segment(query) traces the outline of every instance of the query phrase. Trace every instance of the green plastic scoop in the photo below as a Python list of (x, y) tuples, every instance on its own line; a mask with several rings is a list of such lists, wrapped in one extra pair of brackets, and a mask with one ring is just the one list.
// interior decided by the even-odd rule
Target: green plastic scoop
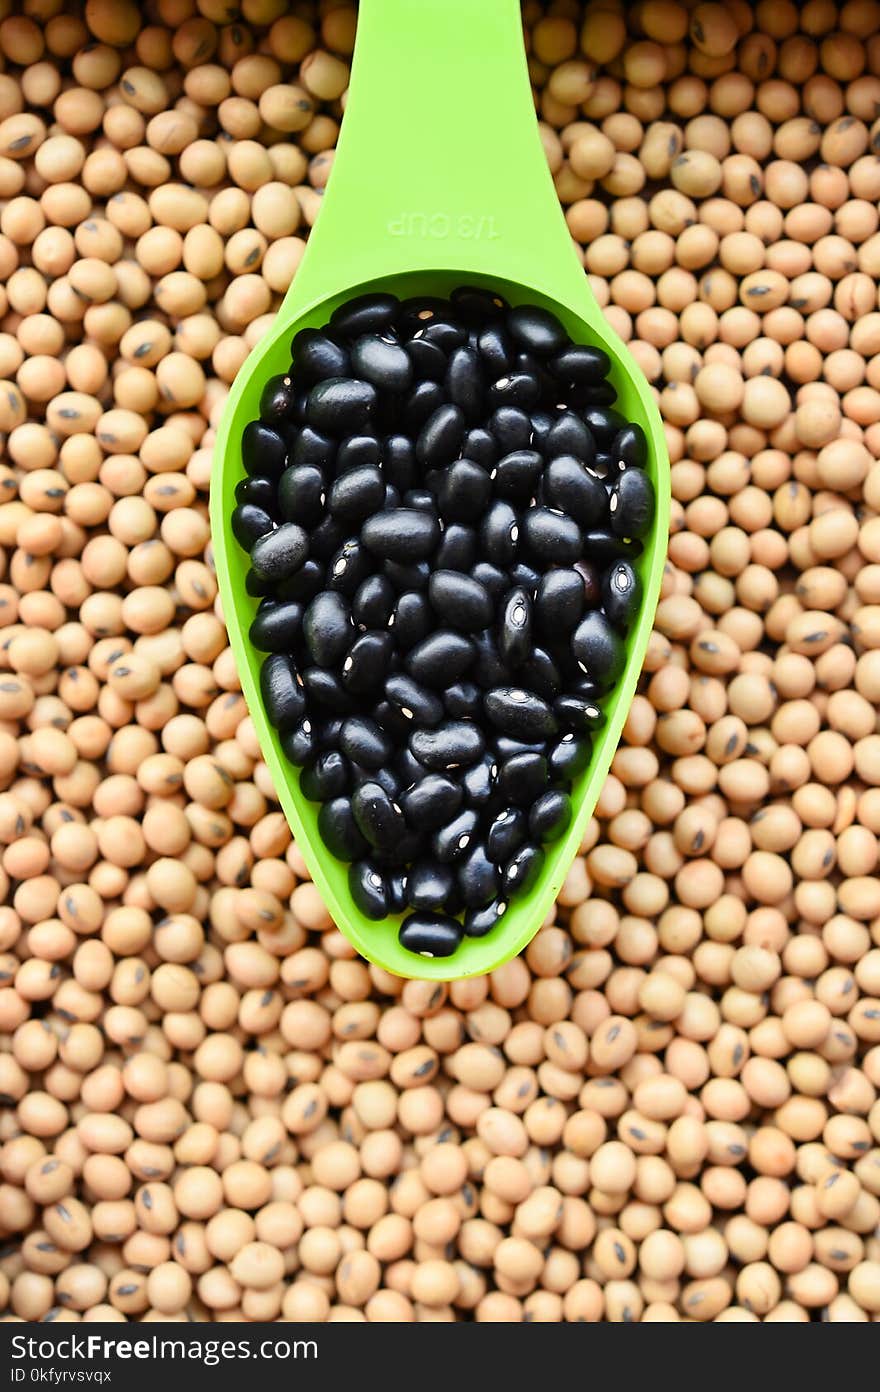
[[(660, 415), (645, 378), (601, 314), (571, 243), (538, 134), (523, 45), (519, 0), (361, 0), (349, 99), (331, 180), (307, 251), (270, 332), (255, 348), (234, 382), (218, 433), (211, 498), (213, 546), (223, 608), (246, 699), (277, 794), (304, 858), (336, 924), (364, 956), (393, 974), (443, 980), (489, 972), (524, 948), (547, 915), (579, 847), (614, 753), (632, 699), (650, 633), (664, 565), (669, 511), (669, 467)], [(235, 486), (244, 475), (240, 444), (245, 424), (258, 417), (261, 388), (270, 376), (289, 370), (291, 339), (299, 328), (324, 325), (336, 305), (367, 291), (392, 290), (402, 297), (422, 293), (444, 297), (462, 283), (495, 288), (512, 303), (542, 304), (557, 314), (575, 342), (599, 344), (610, 354), (619, 410), (646, 431), (657, 502), (654, 525), (637, 565), (644, 585), (643, 609), (630, 635), (626, 671), (605, 703), (608, 723), (596, 738), (591, 763), (573, 787), (574, 818), (566, 836), (548, 848), (542, 877), (530, 893), (514, 900), (487, 937), (465, 938), (452, 957), (425, 959), (398, 945), (399, 918), (371, 922), (353, 905), (345, 867), (324, 847), (317, 830), (317, 807), (300, 792), (298, 771), (287, 762), (262, 705), (258, 683), (262, 656), (249, 644), (248, 633), (258, 602), (244, 590), (248, 559), (230, 532)]]

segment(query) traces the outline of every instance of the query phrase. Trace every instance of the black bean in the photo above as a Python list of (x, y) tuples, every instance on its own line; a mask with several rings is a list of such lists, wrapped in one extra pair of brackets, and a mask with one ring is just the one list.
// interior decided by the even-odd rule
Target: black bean
[(561, 728), (578, 733), (588, 733), (602, 727), (604, 723), (604, 715), (600, 707), (592, 700), (576, 695), (567, 693), (554, 700), (553, 709)]
[(643, 428), (635, 422), (625, 424), (615, 437), (609, 451), (620, 467), (646, 468), (648, 455), (647, 440)]
[(436, 570), (467, 571), (472, 567), (476, 559), (477, 549), (477, 535), (474, 528), (453, 521), (444, 528), (440, 543), (435, 554), (433, 565)]
[(479, 843), (473, 847), (459, 867), (457, 873), (457, 885), (465, 908), (484, 908), (496, 899), (501, 883), (501, 876), (497, 867), (487, 854), (485, 846)]
[(463, 286), (453, 290), (450, 295), (450, 300), (465, 323), (472, 326), (479, 326), (498, 319), (508, 307), (507, 302), (496, 292), (479, 287)]
[(252, 597), (262, 597), (268, 595), (273, 588), (272, 582), (259, 575), (253, 568), (249, 568), (245, 577), (245, 592)]
[(440, 383), (429, 380), (423, 380), (416, 383), (403, 398), (399, 422), (402, 428), (415, 435), (423, 428), (431, 416), (444, 405), (445, 395)]
[(370, 710), (371, 717), (390, 738), (395, 745), (399, 745), (401, 741), (406, 740), (412, 725), (392, 703), (384, 699), (376, 702)]
[(342, 681), (347, 690), (360, 694), (374, 691), (383, 684), (390, 666), (393, 649), (393, 640), (388, 630), (371, 630), (364, 633), (355, 640), (342, 663)]
[(242, 434), (242, 460), (247, 474), (273, 478), (279, 477), (286, 466), (288, 450), (287, 444), (281, 433), (261, 421), (251, 421), (245, 427)]
[(345, 543), (345, 531), (340, 522), (327, 514), (311, 531), (309, 535), (310, 554), (321, 562), (331, 562), (331, 576), (332, 566), (336, 559), (335, 555)]
[(540, 753), (526, 752), (515, 754), (499, 763), (498, 778), (498, 788), (505, 801), (518, 806), (530, 805), (546, 788), (548, 779), (548, 760)]
[(502, 891), (506, 899), (529, 892), (535, 885), (540, 875), (544, 861), (544, 852), (538, 845), (526, 844), (517, 851), (504, 869), (502, 880)]
[(549, 363), (549, 371), (563, 384), (585, 384), (592, 385), (601, 382), (609, 373), (611, 364), (608, 355), (600, 348), (595, 346), (570, 344), (555, 355)]
[(366, 628), (380, 628), (387, 625), (393, 611), (395, 600), (394, 589), (386, 577), (379, 575), (372, 575), (363, 581), (356, 591), (352, 603), (352, 616), (357, 623)]
[(439, 629), (425, 638), (408, 652), (405, 663), (406, 669), (415, 679), (433, 688), (442, 688), (462, 677), (472, 663), (475, 653), (474, 644), (466, 637), (450, 629)]
[(303, 669), (302, 674), (303, 683), (313, 709), (329, 711), (338, 716), (350, 714), (355, 708), (355, 698), (346, 691), (338, 677), (332, 672), (321, 666), (312, 666)]
[(285, 756), (293, 765), (300, 767), (309, 761), (317, 752), (318, 744), (318, 735), (315, 725), (307, 716), (291, 729), (280, 733), (280, 746)]
[(395, 295), (387, 293), (368, 293), (348, 300), (334, 310), (330, 319), (331, 326), (340, 333), (348, 337), (354, 337), (361, 334), (381, 332), (394, 322), (401, 308), (399, 300)]
[(496, 320), (487, 324), (479, 330), (477, 337), (477, 348), (480, 358), (490, 375), (498, 377), (511, 369), (514, 361), (515, 349), (511, 338), (501, 321)]
[(509, 310), (506, 315), (506, 324), (516, 343), (541, 357), (548, 357), (559, 352), (569, 341), (567, 333), (555, 315), (544, 308), (532, 305), (520, 305)]
[(559, 727), (549, 705), (539, 697), (521, 688), (513, 686), (503, 686), (491, 689), (484, 697), (484, 708), (491, 723), (504, 734), (516, 739), (531, 742), (545, 739), (553, 735)]
[(581, 527), (588, 528), (600, 522), (608, 509), (608, 498), (603, 484), (573, 455), (565, 455), (554, 459), (547, 465), (542, 478), (542, 499), (551, 507), (567, 514)]
[(480, 546), (482, 552), (490, 562), (501, 567), (509, 565), (515, 558), (520, 528), (516, 514), (510, 504), (499, 499), (492, 502), (487, 509), (480, 527)]
[(553, 701), (560, 692), (562, 685), (562, 678), (559, 668), (550, 653), (545, 649), (533, 645), (527, 657), (519, 669), (518, 676), (526, 686), (548, 701)]
[(290, 455), (291, 466), (315, 465), (323, 471), (330, 469), (336, 456), (337, 444), (330, 437), (305, 425), (296, 432)]
[(294, 601), (263, 600), (249, 630), (249, 638), (254, 647), (263, 652), (290, 652), (298, 636), (301, 626), (303, 614), (302, 605)]
[(355, 378), (337, 377), (323, 380), (313, 387), (309, 393), (307, 407), (307, 422), (320, 431), (324, 431), (336, 438), (354, 433), (367, 424), (375, 408), (377, 399), (375, 388), (369, 383)]
[(392, 750), (391, 743), (375, 721), (363, 716), (350, 716), (343, 723), (340, 735), (340, 748), (353, 763), (362, 765), (369, 769), (377, 769), (388, 763)]
[(441, 827), (453, 817), (460, 807), (463, 800), (463, 791), (456, 781), (443, 774), (429, 774), (405, 790), (401, 798), (401, 803), (407, 822), (416, 829), (430, 831)]
[(527, 554), (544, 566), (572, 563), (582, 554), (581, 532), (576, 522), (561, 512), (544, 507), (535, 507), (527, 510), (523, 519), (523, 541)]
[(543, 444), (543, 451), (548, 460), (563, 455), (574, 456), (587, 466), (591, 465), (596, 455), (596, 447), (592, 435), (582, 419), (570, 411), (566, 411), (559, 416), (551, 428)]
[(438, 497), (439, 512), (446, 522), (460, 522), (469, 523), (478, 521), (483, 513), (492, 491), (492, 481), (489, 474), (479, 465), (467, 459), (459, 459), (445, 470)]
[(360, 433), (349, 436), (340, 442), (335, 459), (334, 472), (338, 477), (354, 469), (366, 466), (378, 467), (381, 459), (381, 447), (378, 437), (371, 433)]
[(626, 661), (626, 649), (622, 639), (600, 611), (594, 610), (587, 613), (576, 628), (572, 637), (572, 652), (585, 673), (604, 687), (610, 687), (621, 675)]
[(412, 591), (402, 593), (396, 602), (391, 622), (391, 626), (398, 649), (405, 651), (412, 648), (428, 635), (432, 626), (431, 610), (425, 595)]
[(652, 484), (646, 473), (638, 469), (626, 469), (620, 474), (609, 500), (609, 514), (612, 531), (619, 537), (638, 538), (645, 536), (650, 529), (654, 515), (654, 492)]
[(467, 431), (462, 443), (462, 456), (474, 461), (489, 471), (498, 459), (498, 445), (492, 434), (483, 427), (476, 427)]
[(455, 873), (449, 866), (430, 859), (421, 859), (413, 864), (407, 876), (405, 893), (407, 905), (416, 910), (440, 910), (453, 893), (455, 886)]
[(486, 561), (479, 561), (471, 569), (471, 578), (483, 586), (489, 594), (491, 599), (497, 603), (506, 591), (508, 587), (508, 577), (506, 571)]
[(447, 687), (443, 694), (443, 705), (447, 714), (454, 718), (474, 718), (478, 716), (481, 710), (482, 697), (479, 687), (471, 681), (459, 681)]
[(380, 508), (384, 500), (385, 487), (381, 471), (375, 465), (361, 465), (338, 477), (332, 486), (329, 497), (329, 508), (332, 515), (347, 525), (360, 523)]
[(484, 740), (478, 726), (473, 721), (447, 721), (437, 729), (419, 729), (414, 731), (409, 742), (412, 752), (420, 762), (433, 771), (448, 771), (472, 764), (483, 754)]
[(293, 658), (285, 654), (273, 653), (264, 660), (260, 673), (260, 686), (263, 702), (270, 720), (276, 729), (283, 731), (292, 730), (305, 713), (306, 700), (302, 682)]
[(308, 558), (296, 573), (283, 581), (275, 587), (278, 598), (286, 600), (294, 600), (301, 603), (306, 603), (321, 589), (324, 581), (324, 566), (314, 558)]
[(458, 406), (446, 403), (434, 410), (421, 428), (416, 441), (416, 456), (420, 463), (429, 468), (441, 467), (450, 463), (458, 456), (465, 429), (465, 416)]
[(337, 859), (347, 862), (354, 861), (368, 850), (367, 843), (355, 823), (350, 800), (346, 797), (338, 797), (322, 805), (318, 814), (318, 830), (326, 846)]
[(639, 541), (629, 541), (615, 536), (604, 530), (591, 530), (583, 533), (583, 555), (589, 558), (591, 564), (601, 570), (618, 560), (633, 559), (640, 555), (643, 548)]
[(276, 525), (274, 519), (266, 510), (252, 503), (242, 503), (235, 508), (231, 517), (231, 529), (240, 546), (249, 551), (260, 538), (274, 530)]
[(558, 840), (567, 829), (571, 821), (572, 813), (571, 800), (565, 792), (552, 790), (544, 794), (533, 804), (529, 814), (529, 830), (535, 841), (544, 844)]
[(406, 907), (405, 889), (407, 876), (405, 870), (392, 868), (385, 870), (385, 880), (388, 893), (388, 913), (397, 914), (403, 913)]
[(522, 739), (518, 739), (502, 733), (494, 731), (492, 735), (492, 746), (499, 760), (506, 760), (519, 753), (529, 752), (546, 753), (546, 740), (529, 741)]
[(275, 582), (283, 580), (299, 569), (307, 557), (309, 549), (309, 539), (307, 533), (295, 523), (285, 523), (257, 539), (251, 549), (251, 564), (258, 575)]
[(262, 421), (277, 425), (284, 425), (293, 418), (296, 398), (296, 390), (289, 375), (279, 374), (270, 378), (264, 385), (260, 398), (259, 413)]
[(330, 558), (327, 567), (327, 582), (330, 589), (352, 599), (363, 580), (371, 573), (373, 563), (367, 549), (359, 538), (347, 538)]
[(515, 586), (520, 586), (525, 589), (531, 598), (535, 598), (541, 579), (541, 571), (519, 558), (508, 569), (508, 577)]
[(430, 958), (450, 956), (460, 944), (464, 929), (461, 923), (447, 915), (425, 911), (409, 914), (399, 932), (400, 945), (409, 951)]
[(303, 464), (290, 467), (284, 471), (278, 485), (278, 503), (281, 514), (286, 520), (293, 521), (306, 528), (312, 528), (320, 522), (325, 514), (326, 496), (326, 484), (323, 472), (316, 464)]
[(377, 865), (370, 861), (360, 861), (350, 866), (348, 881), (352, 899), (358, 909), (369, 919), (378, 921), (387, 917), (390, 909), (390, 898), (387, 877)]
[(504, 405), (494, 411), (488, 422), (489, 430), (504, 453), (530, 448), (532, 441), (532, 428), (530, 419), (527, 413), (516, 406)]
[(464, 936), (476, 938), (482, 937), (494, 929), (507, 908), (506, 902), (496, 900), (484, 908), (467, 911), (464, 917)]
[(461, 859), (473, 843), (479, 822), (479, 814), (471, 809), (464, 809), (437, 830), (431, 838), (431, 848), (435, 858), (444, 863), (451, 863)]
[(381, 558), (404, 563), (416, 562), (428, 558), (436, 548), (440, 535), (440, 528), (436, 519), (425, 512), (409, 508), (400, 508), (370, 516), (364, 524), (361, 533), (363, 541), (369, 550)]
[(435, 315), (428, 323), (416, 331), (415, 337), (421, 337), (441, 347), (448, 355), (457, 347), (467, 342), (467, 332), (464, 326), (459, 323), (448, 313)]
[(301, 792), (312, 801), (322, 802), (340, 796), (349, 789), (351, 778), (349, 764), (345, 757), (339, 750), (329, 749), (318, 753), (303, 769), (300, 778)]
[(498, 766), (495, 754), (489, 751), (459, 775), (460, 781), (464, 794), (466, 805), (473, 807), (484, 807), (494, 795), (497, 786)]
[(294, 336), (292, 343), (293, 366), (298, 376), (304, 381), (313, 383), (326, 378), (336, 378), (348, 376), (350, 368), (349, 356), (345, 349), (321, 331), (313, 328), (304, 328)]
[(443, 717), (444, 709), (442, 701), (431, 691), (404, 673), (395, 673), (387, 677), (384, 688), (386, 697), (392, 708), (398, 712), (410, 726), (415, 725), (426, 727), (438, 725)]
[(303, 637), (309, 653), (314, 663), (323, 667), (334, 667), (342, 661), (352, 642), (355, 633), (349, 606), (344, 597), (334, 591), (323, 591), (310, 602), (305, 611), (302, 622)]
[(408, 436), (401, 434), (392, 434), (385, 439), (382, 451), (382, 469), (387, 482), (404, 492), (413, 485), (416, 478), (416, 466), (414, 446)]
[(413, 365), (405, 349), (391, 338), (373, 333), (358, 337), (351, 346), (351, 363), (356, 376), (369, 382), (379, 390), (397, 393), (407, 390), (413, 381)]
[(405, 350), (417, 379), (441, 383), (446, 375), (448, 364), (447, 357), (441, 346), (423, 339), (412, 339), (405, 344)]
[(490, 858), (496, 865), (506, 864), (517, 849), (524, 843), (527, 833), (526, 815), (519, 807), (505, 807), (496, 814), (489, 827), (486, 840), (487, 851)]
[(546, 447), (546, 442), (557, 418), (553, 413), (539, 409), (530, 411), (530, 419), (532, 431), (532, 441), (534, 448), (543, 454)]
[(483, 406), (484, 386), (479, 355), (474, 349), (466, 344), (453, 349), (449, 357), (445, 383), (449, 400), (462, 411), (466, 421), (472, 422), (479, 419)]
[(534, 372), (514, 371), (496, 379), (489, 387), (488, 398), (490, 406), (495, 409), (506, 406), (514, 406), (527, 410), (537, 404), (541, 394), (540, 381)]
[(609, 406), (598, 405), (589, 407), (584, 411), (584, 420), (599, 449), (609, 448), (620, 431), (627, 423), (621, 414)]
[(596, 567), (584, 561), (578, 561), (574, 567), (574, 571), (582, 578), (584, 605), (586, 609), (594, 608), (599, 604), (601, 596), (600, 574)]
[(426, 561), (404, 564), (386, 559), (382, 564), (384, 574), (390, 581), (397, 592), (421, 591), (427, 588), (431, 572), (431, 565)]
[(576, 778), (589, 764), (592, 752), (592, 747), (588, 736), (566, 733), (549, 751), (547, 762), (549, 773), (554, 780), (570, 781)]
[(261, 475), (243, 478), (235, 485), (234, 496), (237, 504), (252, 504), (273, 515), (276, 510), (278, 499), (278, 485), (276, 481)]
[(641, 580), (632, 565), (627, 562), (619, 562), (607, 570), (602, 577), (601, 594), (602, 605), (609, 621), (622, 633), (626, 633), (639, 613), (641, 606), (643, 589)]
[[(360, 787), (367, 783), (377, 783), (391, 799), (397, 802), (401, 791), (401, 784), (400, 779), (393, 769), (383, 768), (368, 770), (358, 766), (352, 766), (354, 777), (355, 786)], [(404, 827), (401, 834), (407, 834)]]
[(517, 449), (506, 454), (498, 462), (492, 475), (493, 489), (497, 497), (522, 505), (527, 504), (534, 495), (542, 470), (542, 457), (537, 451), (528, 449)]
[(504, 663), (510, 668), (516, 669), (523, 663), (531, 648), (532, 642), (532, 604), (528, 591), (520, 585), (509, 592), (504, 601), (499, 623), (498, 640), (499, 653)]
[(486, 628), (491, 621), (493, 613), (492, 601), (486, 589), (475, 579), (456, 571), (439, 569), (432, 574), (428, 587), (428, 595), (432, 608), (440, 620), (451, 627), (467, 633), (479, 632)]
[(379, 850), (391, 850), (405, 833), (404, 817), (401, 808), (394, 803), (386, 790), (377, 781), (366, 781), (356, 788), (351, 797), (352, 814), (359, 831), (370, 845)]

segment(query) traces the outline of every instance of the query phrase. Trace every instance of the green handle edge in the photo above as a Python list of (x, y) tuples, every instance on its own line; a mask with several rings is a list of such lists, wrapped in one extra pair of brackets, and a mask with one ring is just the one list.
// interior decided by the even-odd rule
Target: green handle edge
[[(221, 599), (243, 691), (281, 806), (334, 920), (360, 954), (393, 975), (445, 981), (491, 972), (524, 949), (540, 927), (576, 855), (614, 755), (637, 685), (664, 573), (670, 506), (669, 464), (663, 425), (653, 393), (625, 346), (605, 321), (575, 254), (538, 136), (522, 40), (519, 0), (361, 0), (349, 99), (327, 194), (305, 255), (271, 330), (254, 349), (231, 388), (216, 438), (210, 507), (214, 557)], [(367, 289), (444, 295), (462, 281), (495, 287), (513, 302), (543, 302), (558, 314), (575, 341), (597, 341), (609, 352), (621, 409), (646, 429), (658, 510), (638, 568), (645, 588), (642, 610), (628, 641), (627, 667), (608, 703), (608, 720), (574, 794), (576, 813), (567, 835), (550, 849), (544, 875), (531, 893), (516, 900), (488, 938), (466, 939), (452, 958), (425, 959), (406, 952), (387, 923), (370, 923), (355, 911), (345, 884), (347, 869), (325, 852), (315, 855), (316, 809), (299, 794), (297, 773), (285, 760), (258, 693), (260, 660), (246, 634), (257, 603), (242, 595), (246, 561), (230, 530), (234, 485), (243, 475), (239, 444), (242, 427), (257, 414), (261, 383), (274, 373), (286, 370), (293, 327), (323, 324), (336, 305)], [(441, 93), (432, 109), (423, 100), (447, 81), (461, 107), (449, 117), (450, 99)], [(475, 235), (474, 215), (495, 218)], [(390, 147), (396, 158), (386, 171), (381, 162)], [(424, 221), (440, 213), (451, 221), (434, 225)], [(434, 113), (444, 111), (442, 131)]]

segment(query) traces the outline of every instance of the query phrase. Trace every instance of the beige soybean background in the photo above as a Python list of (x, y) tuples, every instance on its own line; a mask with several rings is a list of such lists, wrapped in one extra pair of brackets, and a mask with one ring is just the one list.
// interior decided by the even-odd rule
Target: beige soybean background
[(0, 1307), (8, 1320), (870, 1321), (880, 1316), (880, 462), (880, 3), (853, 0), (524, 4), (524, 21), (541, 135), (571, 233), (596, 295), (657, 391), (672, 457), (673, 528), (663, 594), (642, 682), (612, 772), (554, 912), (525, 954), (488, 977), (448, 986), (399, 981), (357, 959), (330, 920), (277, 806), (242, 699), (217, 597), (206, 512), (212, 442), (228, 387), (295, 274), (331, 168), (349, 75), (357, 14), (337, 0), (86, 0), (0, 0), (0, 1086)]

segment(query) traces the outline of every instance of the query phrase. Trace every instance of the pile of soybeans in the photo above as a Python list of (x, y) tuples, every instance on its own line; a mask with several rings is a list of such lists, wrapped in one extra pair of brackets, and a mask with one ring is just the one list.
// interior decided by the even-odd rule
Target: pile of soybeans
[(672, 464), (673, 521), (667, 572), (642, 681), (605, 789), (555, 909), (526, 952), (489, 976), (443, 985), (397, 979), (362, 962), (331, 921), (277, 805), (242, 697), (218, 602), (207, 516), (212, 444), (228, 388), (295, 274), (331, 168), (348, 82), (357, 13), (343, 1), (229, 0), (4, 0), (0, 6), (0, 641), (0, 1309), (16, 1320), (876, 1321), (880, 1315), (880, 317), (880, 3), (864, 0), (524, 4), (524, 21), (541, 134), (568, 225), (596, 296), (658, 393)]

